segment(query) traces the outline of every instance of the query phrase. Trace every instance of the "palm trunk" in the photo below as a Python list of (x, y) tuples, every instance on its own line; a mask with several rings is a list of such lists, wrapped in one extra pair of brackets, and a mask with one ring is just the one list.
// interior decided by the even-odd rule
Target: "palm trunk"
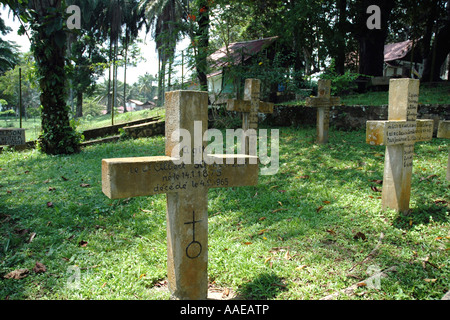
[(127, 112), (126, 101), (127, 100), (126, 95), (126, 90), (127, 84), (126, 80), (127, 66), (127, 61), (128, 43), (128, 34), (126, 34), (125, 42), (125, 46), (124, 67), (124, 82), (123, 101), (123, 105), (124, 111), (122, 112), (126, 113)]
[[(57, 29), (49, 33), (47, 27), (49, 25), (57, 25), (54, 19), (60, 19), (63, 14), (60, 0), (32, 1), (32, 8), (37, 12), (38, 16), (36, 23), (32, 26), (33, 30), (33, 50), (40, 78), (41, 100), (42, 108), (41, 116), (42, 134), (39, 139), (39, 143), (42, 151), (48, 154), (71, 154), (79, 151), (80, 136), (75, 131), (70, 124), (69, 115), (71, 107), (66, 104), (67, 92), (66, 88), (67, 82), (67, 75), (65, 71), (66, 38), (66, 33), (63, 28)], [(54, 14), (49, 14), (51, 10)]]

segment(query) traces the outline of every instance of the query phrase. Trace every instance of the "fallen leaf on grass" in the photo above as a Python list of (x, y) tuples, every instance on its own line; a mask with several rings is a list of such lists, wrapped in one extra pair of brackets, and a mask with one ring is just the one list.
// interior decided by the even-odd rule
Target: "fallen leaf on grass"
[(441, 199), (438, 199), (433, 202), (436, 204), (441, 204), (439, 203), (445, 204), (449, 203), (445, 200)]
[(280, 209), (276, 209), (271, 212), (274, 213), (281, 211), (285, 211), (289, 209), (283, 208), (278, 208)]
[(424, 281), (428, 282), (431, 283), (429, 282), (433, 283), (437, 281), (437, 279), (430, 279), (426, 278), (428, 279), (424, 279)]
[(430, 175), (425, 178), (423, 177), (420, 178), (420, 181), (428, 180), (432, 178), (437, 177), (437, 175), (435, 174), (431, 175)]
[(380, 184), (380, 186), (383, 182), (383, 180), (380, 180), (376, 179), (374, 180), (370, 180), (370, 182), (375, 182), (373, 183)]
[(51, 202), (47, 202), (47, 207), (53, 207), (53, 203)]
[(296, 179), (308, 179), (311, 177), (308, 175), (304, 175), (296, 177)]
[(383, 191), (374, 186), (371, 186), (371, 190), (375, 192), (381, 192)]
[(317, 213), (323, 209), (323, 206), (319, 206), (316, 210)]
[(65, 181), (68, 181), (69, 179), (63, 176), (60, 177)]
[(85, 187), (90, 187), (90, 184), (83, 183), (79, 185), (81, 186), (79, 187), (87, 188)]
[(36, 235), (36, 233), (34, 232), (32, 233), (31, 233), (29, 238), (28, 243), (31, 243), (34, 239)]
[(247, 245), (249, 245), (253, 243), (251, 242), (245, 242), (242, 244)]
[(4, 276), (5, 279), (15, 279), (17, 280), (25, 278), (28, 275), (29, 271), (28, 269), (18, 269), (11, 272)]
[(292, 256), (290, 254), (288, 250), (287, 250), (284, 256), (284, 259), (287, 260), (292, 260)]
[(79, 242), (79, 246), (82, 247), (86, 247), (88, 243), (87, 241), (82, 240)]
[(368, 285), (364, 282), (360, 282), (355, 285), (358, 287), (364, 287)]
[(297, 267), (296, 266), (295, 270), (301, 270), (307, 267), (306, 265), (301, 265)]
[(41, 273), (46, 272), (46, 266), (43, 264), (39, 262), (36, 262), (35, 267), (33, 269), (34, 272), (37, 273)]
[(354, 236), (353, 238), (356, 240), (360, 239), (365, 240), (366, 240), (366, 238), (365, 234), (361, 232), (357, 232)]

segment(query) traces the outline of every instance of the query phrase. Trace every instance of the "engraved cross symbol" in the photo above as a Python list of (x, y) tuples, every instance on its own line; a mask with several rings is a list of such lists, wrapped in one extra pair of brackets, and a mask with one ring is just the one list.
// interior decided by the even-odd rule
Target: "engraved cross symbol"
[(185, 225), (192, 224), (192, 236), (193, 240), (190, 242), (186, 248), (186, 256), (191, 259), (194, 259), (199, 257), (202, 251), (202, 247), (201, 243), (195, 240), (195, 224), (200, 222), (203, 220), (195, 220), (195, 211), (193, 211), (192, 216), (193, 214), (192, 221), (193, 222), (186, 222), (184, 223)]

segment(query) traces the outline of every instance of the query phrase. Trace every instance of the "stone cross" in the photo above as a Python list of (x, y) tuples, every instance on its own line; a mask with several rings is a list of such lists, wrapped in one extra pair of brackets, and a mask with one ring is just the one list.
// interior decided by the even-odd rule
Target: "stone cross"
[[(438, 129), (437, 137), (439, 138), (443, 138), (450, 139), (450, 121), (440, 121)], [(450, 181), (450, 149), (449, 151), (449, 155), (448, 159), (447, 170), (446, 179)]]
[(0, 145), (21, 145), (25, 144), (25, 129), (20, 128), (0, 128)]
[(382, 209), (390, 208), (403, 213), (407, 213), (409, 209), (414, 148), (414, 143), (420, 141), (427, 141), (432, 139), (433, 129), (433, 120), (416, 120), (417, 112), (420, 81), (415, 79), (391, 79), (389, 90), (389, 102), (388, 121), (367, 121), (366, 126), (366, 142), (372, 145), (386, 145), (384, 173), (382, 195)]
[(318, 81), (318, 93), (317, 97), (307, 97), (305, 105), (309, 107), (317, 107), (317, 138), (316, 142), (319, 144), (326, 144), (328, 141), (329, 121), (330, 117), (330, 107), (335, 106), (340, 104), (340, 97), (331, 97), (331, 80), (324, 80), (322, 79)]
[[(145, 196), (163, 193), (167, 194), (166, 218), (167, 222), (167, 240), (169, 289), (174, 299), (206, 299), (208, 290), (207, 262), (208, 258), (208, 189), (219, 187), (248, 186), (257, 184), (259, 167), (257, 157), (246, 155), (203, 155), (204, 161), (200, 161), (205, 144), (202, 139), (208, 126), (208, 96), (207, 92), (191, 91), (174, 91), (166, 93), (165, 105), (166, 109), (166, 124), (165, 133), (166, 137), (165, 156), (160, 156), (133, 158), (103, 159), (102, 164), (102, 190), (111, 199)], [(182, 147), (176, 133), (181, 129), (187, 130), (193, 139), (183, 140), (186, 145)], [(187, 152), (190, 161), (180, 162), (179, 159), (185, 157)], [(179, 151), (180, 157), (172, 157), (174, 149)], [(200, 137), (200, 143), (194, 137)]]
[[(261, 81), (258, 79), (246, 79), (245, 82), (244, 96), (244, 100), (232, 99), (228, 99), (227, 104), (227, 110), (232, 111), (241, 112), (243, 121), (242, 128), (245, 132), (249, 129), (253, 129), (256, 131), (258, 127), (258, 113), (273, 113), (274, 107), (274, 103), (260, 101), (260, 93)], [(247, 135), (245, 142), (245, 152), (249, 155), (249, 146), (248, 144), (249, 138)]]

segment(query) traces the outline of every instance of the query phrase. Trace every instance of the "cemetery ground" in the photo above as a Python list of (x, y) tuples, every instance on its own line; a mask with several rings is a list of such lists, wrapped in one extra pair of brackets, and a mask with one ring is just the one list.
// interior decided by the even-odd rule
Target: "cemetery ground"
[[(450, 183), (445, 179), (449, 142), (445, 139), (416, 143), (410, 204), (412, 211), (405, 217), (393, 211), (381, 211), (381, 195), (385, 147), (365, 144), (365, 131), (346, 132), (331, 130), (329, 144), (315, 145), (316, 127), (296, 128), (280, 128), (280, 169), (275, 176), (259, 176), (258, 186), (209, 190), (209, 257), (208, 272), (210, 285), (225, 293), (230, 289), (240, 299), (318, 300), (332, 294), (337, 299), (375, 300), (382, 299), (441, 299), (450, 288)], [(85, 147), (80, 154), (69, 156), (47, 156), (35, 150), (20, 152), (4, 151), (0, 156), (0, 299), (168, 299), (166, 254), (166, 195), (115, 200), (108, 199), (101, 191), (101, 160), (107, 158), (148, 156), (164, 154), (164, 136), (160, 136)], [(374, 286), (363, 281), (376, 272), (394, 267), (395, 272), (390, 272)], [(338, 295), (349, 286), (354, 289)]]

